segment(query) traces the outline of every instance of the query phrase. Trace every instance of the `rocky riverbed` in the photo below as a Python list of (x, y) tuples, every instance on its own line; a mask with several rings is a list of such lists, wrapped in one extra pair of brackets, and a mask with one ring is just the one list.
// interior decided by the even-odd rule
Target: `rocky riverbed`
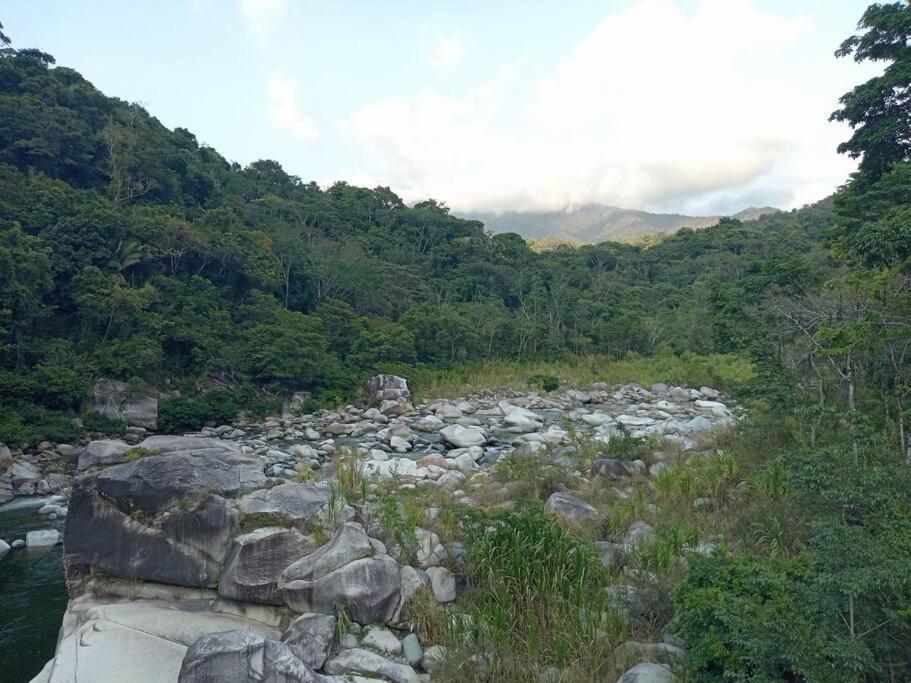
[[(45, 515), (67, 520), (62, 540), (70, 601), (63, 619), (55, 655), (34, 681), (410, 681), (430, 680), (447, 654), (441, 643), (421, 642), (409, 624), (409, 604), (427, 592), (450, 614), (458, 614), (463, 547), (422, 526), (415, 527), (412, 547), (403, 547), (383, 529), (376, 490), (427, 489), (452, 506), (511, 506), (515, 488), (491, 475), (501, 466), (522, 455), (537, 454), (578, 484), (549, 494), (544, 508), (568, 524), (585, 524), (599, 513), (577, 489), (595, 478), (611, 482), (618, 496), (627, 496), (678, 460), (702, 457), (705, 444), (735, 423), (736, 417), (714, 389), (596, 385), (544, 395), (514, 391), (484, 392), (456, 401), (427, 402), (412, 406), (404, 379), (380, 375), (369, 384), (376, 406), (285, 416), (258, 423), (239, 421), (183, 436), (147, 435), (134, 428), (128, 440), (98, 440), (82, 445), (43, 444), (35, 453), (8, 453), (1, 482), (5, 496), (56, 493)], [(668, 636), (665, 642), (626, 642), (623, 658), (637, 665), (622, 676), (623, 683), (674, 680), (669, 665), (685, 654), (684, 644)], [(654, 537), (654, 528), (638, 520), (621, 537), (596, 541), (605, 566), (622, 563), (622, 556)], [(624, 459), (607, 457), (617, 439), (648, 440), (640, 458)], [(628, 613), (636, 605), (636, 586), (612, 585), (617, 609)], [(348, 502), (341, 492), (355, 476), (364, 494)], [(430, 507), (423, 511), (429, 528), (439, 509)], [(52, 543), (53, 523), (37, 542)], [(596, 455), (583, 463), (576, 455), (583, 448)], [(74, 477), (59, 463), (74, 462)]]

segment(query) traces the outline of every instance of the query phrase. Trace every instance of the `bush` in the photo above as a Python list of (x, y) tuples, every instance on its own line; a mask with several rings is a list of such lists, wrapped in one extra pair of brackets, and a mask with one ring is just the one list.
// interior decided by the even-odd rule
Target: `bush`
[(529, 386), (539, 386), (543, 391), (548, 392), (554, 391), (558, 389), (560, 383), (558, 378), (550, 375), (537, 374), (529, 377), (528, 382)]
[(126, 433), (127, 426), (124, 421), (117, 419), (112, 419), (99, 413), (90, 412), (83, 415), (81, 418), (84, 430), (88, 433), (99, 433), (112, 436), (121, 436)]
[(29, 403), (0, 403), (0, 442), (11, 445), (24, 443), (35, 444), (43, 440), (58, 442), (72, 441), (79, 436), (79, 432), (71, 417), (60, 411), (51, 410)]

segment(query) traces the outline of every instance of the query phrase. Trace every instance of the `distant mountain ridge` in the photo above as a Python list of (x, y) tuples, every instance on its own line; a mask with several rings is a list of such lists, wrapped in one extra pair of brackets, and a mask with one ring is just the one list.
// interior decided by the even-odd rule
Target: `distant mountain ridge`
[[(487, 229), (494, 233), (514, 232), (528, 239), (552, 238), (580, 243), (595, 243), (605, 241), (622, 241), (663, 234), (671, 233), (683, 227), (698, 229), (716, 224), (722, 215), (692, 216), (680, 214), (651, 213), (646, 211), (595, 204), (586, 204), (570, 210), (543, 212), (508, 211), (500, 213), (487, 212), (458, 214), (463, 217), (482, 221)], [(730, 216), (743, 221), (753, 220), (780, 210), (772, 207), (751, 207)]]

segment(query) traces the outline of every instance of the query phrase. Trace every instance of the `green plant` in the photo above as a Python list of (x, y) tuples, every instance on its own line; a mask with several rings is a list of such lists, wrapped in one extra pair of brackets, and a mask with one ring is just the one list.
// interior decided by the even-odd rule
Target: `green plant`
[(344, 447), (337, 451), (333, 460), (339, 486), (341, 492), (347, 500), (357, 501), (366, 499), (369, 480), (364, 464), (358, 455), (356, 449), (349, 447)]
[(157, 455), (158, 451), (138, 446), (134, 446), (127, 450), (125, 454), (125, 459), (128, 461), (134, 461), (145, 457)]
[(102, 414), (94, 412), (86, 412), (81, 417), (83, 428), (87, 433), (99, 433), (112, 436), (121, 436), (125, 434), (127, 429), (127, 425), (124, 421), (117, 419), (112, 419)]

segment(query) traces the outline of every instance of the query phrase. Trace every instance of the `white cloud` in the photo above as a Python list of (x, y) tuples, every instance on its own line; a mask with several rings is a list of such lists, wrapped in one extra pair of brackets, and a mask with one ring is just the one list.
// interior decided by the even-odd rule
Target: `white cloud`
[(286, 7), (286, 0), (238, 0), (242, 15), (256, 37), (262, 39), (269, 35), (276, 26)]
[(303, 110), (297, 82), (290, 76), (282, 72), (273, 72), (270, 76), (267, 83), (268, 116), (271, 123), (276, 129), (290, 134), (299, 140), (308, 141), (313, 141), (320, 138), (320, 133), (314, 120)]
[(465, 46), (462, 40), (454, 34), (441, 34), (430, 38), (430, 43), (427, 50), (429, 62), (435, 71), (444, 76), (451, 75), (463, 61), (465, 50)]
[(644, 0), (606, 18), (585, 38), (542, 75), (529, 79), (521, 62), (502, 69), (461, 96), (443, 95), (433, 90), (369, 102), (353, 112), (343, 124), (343, 132), (366, 148), (369, 171), (358, 177), (359, 182), (389, 184), (410, 200), (434, 195), (460, 210), (549, 209), (592, 202), (638, 207), (689, 207), (710, 210), (743, 197), (775, 196), (779, 204), (794, 205), (822, 197), (850, 172), (854, 165), (833, 151), (844, 130), (825, 121), (838, 96), (856, 82), (857, 72), (832, 58), (830, 49), (815, 55), (806, 47), (813, 30), (809, 21), (776, 16), (757, 8), (750, 0), (704, 0), (691, 12), (668, 0)]

